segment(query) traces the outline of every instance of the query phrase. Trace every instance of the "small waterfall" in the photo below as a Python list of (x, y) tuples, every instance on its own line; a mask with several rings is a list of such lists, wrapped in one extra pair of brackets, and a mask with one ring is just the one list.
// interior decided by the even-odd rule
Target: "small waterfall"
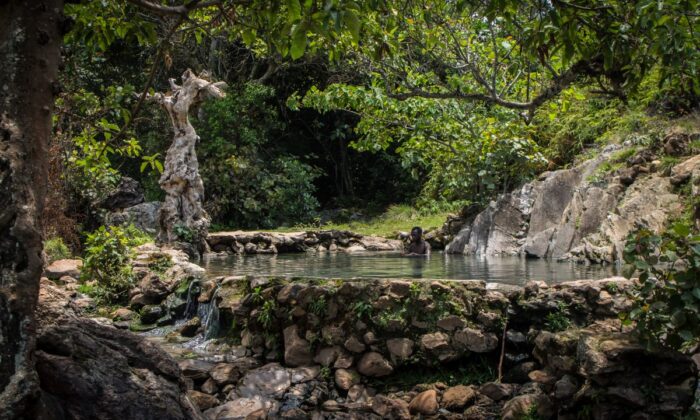
[(195, 284), (199, 284), (199, 280), (192, 280), (189, 285), (187, 295), (187, 301), (185, 310), (183, 315), (184, 319), (190, 319), (196, 314), (197, 310), (197, 303), (194, 299), (192, 295), (192, 289)]
[(204, 328), (204, 340), (216, 337), (219, 331), (219, 312), (216, 300), (218, 295), (219, 287), (217, 284), (210, 301), (206, 303), (200, 303), (197, 309), (198, 315)]

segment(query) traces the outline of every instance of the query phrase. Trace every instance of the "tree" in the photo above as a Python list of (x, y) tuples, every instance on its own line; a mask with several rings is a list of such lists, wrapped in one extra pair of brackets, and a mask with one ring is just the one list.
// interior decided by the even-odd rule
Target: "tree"
[(168, 95), (158, 93), (148, 98), (163, 107), (169, 115), (173, 126), (174, 138), (166, 156), (164, 170), (160, 179), (160, 185), (167, 194), (159, 212), (158, 219), (159, 230), (158, 241), (169, 243), (179, 239), (192, 243), (202, 252), (207, 249), (206, 240), (210, 220), (202, 205), (204, 186), (200, 175), (195, 146), (199, 139), (189, 119), (190, 110), (199, 106), (205, 100), (211, 98), (221, 98), (225, 96), (223, 89), (226, 83), (220, 82), (214, 83), (204, 79), (202, 75), (197, 76), (189, 69), (182, 76), (182, 86), (177, 85), (174, 79), (169, 80), (172, 92)]
[(0, 3), (0, 55), (4, 64), (0, 77), (0, 87), (3, 93), (0, 102), (0, 370), (0, 412), (4, 418), (31, 418), (32, 401), (37, 395), (39, 386), (33, 363), (34, 339), (34, 314), (43, 264), (40, 219), (47, 181), (47, 145), (51, 130), (51, 113), (56, 86), (63, 22), (61, 11), (63, 7), (63, 0), (38, 0), (31, 2), (20, 0), (9, 0)]

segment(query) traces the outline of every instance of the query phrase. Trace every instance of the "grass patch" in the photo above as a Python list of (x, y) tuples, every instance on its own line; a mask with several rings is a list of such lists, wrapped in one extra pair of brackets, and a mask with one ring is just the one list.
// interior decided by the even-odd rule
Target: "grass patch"
[(384, 237), (395, 237), (399, 231), (408, 232), (414, 226), (420, 226), (426, 231), (441, 227), (444, 223), (449, 213), (446, 211), (428, 214), (407, 205), (391, 205), (383, 214), (359, 220), (346, 222), (337, 223), (331, 222), (323, 224), (301, 225), (296, 225), (292, 227), (275, 229), (274, 231), (283, 232), (306, 230), (346, 230), (365, 235), (372, 235)]

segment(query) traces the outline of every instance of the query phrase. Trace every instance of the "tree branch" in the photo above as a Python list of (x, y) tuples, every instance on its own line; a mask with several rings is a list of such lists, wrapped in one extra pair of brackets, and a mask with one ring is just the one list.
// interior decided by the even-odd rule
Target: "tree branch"
[(485, 93), (465, 93), (458, 90), (447, 92), (429, 92), (416, 88), (408, 92), (388, 95), (389, 97), (399, 100), (405, 100), (414, 97), (421, 97), (435, 99), (459, 99), (473, 101), (479, 101), (502, 106), (506, 108), (533, 111), (550, 99), (557, 95), (572, 84), (581, 76), (592, 72), (591, 64), (587, 61), (579, 61), (573, 65), (570, 69), (553, 79), (552, 84), (535, 97), (530, 102), (520, 102), (507, 100), (493, 93), (489, 94)]
[(159, 4), (146, 0), (126, 0), (129, 2), (143, 9), (145, 9), (162, 16), (177, 15), (186, 17), (191, 10), (223, 5), (221, 0), (216, 0), (205, 2), (190, 2), (183, 5), (173, 6), (167, 6)]

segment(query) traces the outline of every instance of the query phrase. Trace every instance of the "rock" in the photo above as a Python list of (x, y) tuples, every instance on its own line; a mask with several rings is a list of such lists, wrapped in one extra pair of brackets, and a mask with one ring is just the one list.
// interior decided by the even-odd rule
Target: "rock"
[(468, 350), (477, 353), (484, 353), (492, 351), (496, 349), (499, 341), (497, 336), (493, 333), (486, 333), (480, 330), (469, 328), (465, 328), (455, 333), (454, 338), (455, 343), (463, 346)]
[(421, 348), (424, 350), (431, 351), (435, 351), (444, 350), (449, 348), (449, 337), (447, 334), (440, 332), (435, 332), (437, 333), (425, 334), (420, 338)]
[(195, 359), (187, 359), (181, 361), (178, 363), (180, 370), (185, 378), (191, 379), (195, 381), (203, 381), (209, 378), (209, 372), (213, 366), (213, 364), (209, 362), (204, 361)]
[(83, 264), (82, 260), (74, 259), (61, 259), (55, 261), (45, 268), (44, 273), (45, 276), (52, 280), (57, 280), (64, 276), (69, 276), (75, 278), (79, 278), (81, 269)]
[(157, 216), (161, 206), (161, 202), (145, 202), (120, 210), (108, 213), (105, 218), (105, 225), (110, 226), (124, 226), (132, 224), (139, 229), (151, 234), (157, 233)]
[(291, 375), (288, 370), (276, 363), (271, 363), (262, 367), (248, 371), (239, 382), (236, 391), (239, 396), (249, 398), (260, 396), (267, 398), (279, 398), (291, 387)]
[(412, 418), (409, 411), (409, 404), (403, 400), (397, 399), (392, 399), (382, 395), (378, 395), (373, 400), (371, 406), (372, 411), (383, 418), (401, 420), (408, 420)]
[(204, 414), (209, 420), (222, 420), (245, 419), (262, 410), (264, 412), (272, 406), (272, 401), (256, 396), (257, 397), (243, 398), (238, 398), (219, 406), (205, 411)]
[(364, 344), (358, 339), (354, 336), (352, 336), (346, 340), (344, 344), (344, 347), (348, 350), (354, 353), (362, 353), (365, 349), (366, 348)]
[(351, 367), (353, 363), (354, 359), (354, 357), (349, 353), (344, 350), (341, 350), (341, 352), (335, 362), (333, 366), (334, 368), (339, 369), (337, 368), (342, 368), (346, 369)]
[(126, 331), (104, 326), (85, 318), (80, 318), (72, 308), (68, 295), (59, 289), (44, 282), (41, 286), (36, 314), (36, 350), (34, 354), (38, 379), (41, 389), (41, 401), (35, 404), (50, 407), (51, 418), (97, 419), (133, 419), (144, 418), (145, 412), (149, 418), (174, 419), (196, 419), (201, 418), (197, 408), (193, 406), (186, 393), (186, 385), (174, 360), (156, 345), (142, 337)]
[(314, 358), (314, 362), (327, 367), (332, 365), (337, 359), (340, 354), (341, 350), (339, 346), (333, 346), (331, 347), (325, 347), (319, 350)]
[(386, 341), (387, 348), (391, 356), (393, 361), (403, 361), (409, 358), (413, 353), (413, 348), (415, 343), (411, 340), (407, 338), (393, 338)]
[(479, 388), (479, 392), (495, 401), (499, 401), (505, 399), (511, 395), (512, 395), (514, 389), (512, 384), (508, 384), (493, 382), (489, 382), (484, 384)]
[(148, 273), (139, 283), (139, 288), (141, 292), (150, 303), (160, 303), (163, 299), (174, 291), (178, 283), (178, 279), (170, 276), (161, 276), (154, 273)]
[(538, 417), (543, 419), (550, 418), (556, 413), (554, 406), (549, 398), (545, 395), (540, 393), (541, 394), (529, 394), (517, 396), (506, 403), (503, 408), (501, 419), (504, 420), (517, 420), (525, 418), (532, 415), (531, 411), (534, 408), (535, 413)]
[(347, 391), (353, 386), (359, 383), (361, 378), (354, 370), (338, 369), (335, 372), (335, 384), (341, 389)]
[(201, 326), (201, 321), (199, 317), (196, 316), (191, 319), (187, 321), (179, 327), (178, 331), (181, 336), (186, 337), (194, 337)]
[(187, 394), (191, 401), (202, 411), (207, 410), (219, 404), (219, 402), (217, 398), (211, 395), (201, 392), (194, 390), (188, 390)]
[(310, 367), (301, 367), (293, 369), (290, 369), (291, 379), (292, 384), (296, 384), (308, 382), (318, 377), (321, 370), (320, 366), (312, 366)]
[(367, 331), (363, 336), (363, 342), (367, 345), (371, 345), (375, 344), (379, 341), (374, 332), (371, 331)]
[(552, 374), (546, 370), (532, 370), (528, 375), (529, 379), (533, 382), (538, 383), (545, 385), (550, 385), (557, 381), (557, 377)]
[(122, 209), (140, 204), (144, 201), (144, 196), (142, 188), (137, 181), (129, 177), (123, 176), (116, 187), (102, 200), (98, 203), (98, 207), (109, 210)]
[(233, 364), (227, 363), (219, 363), (212, 368), (209, 374), (218, 386), (224, 386), (228, 384), (236, 383), (241, 375), (238, 369), (238, 367)]
[(74, 285), (78, 283), (77, 279), (73, 277), (68, 275), (63, 275), (65, 276), (61, 276), (58, 282), (62, 285), (66, 286), (70, 285)]
[(299, 337), (298, 332), (298, 328), (295, 324), (284, 329), (283, 333), (284, 339), (284, 355), (285, 363), (290, 366), (304, 366), (312, 364), (312, 358), (311, 347), (308, 341)]
[(204, 382), (200, 388), (202, 392), (212, 395), (216, 394), (217, 393), (219, 389), (216, 383), (213, 379), (209, 378)]
[(136, 315), (134, 312), (126, 308), (119, 308), (112, 312), (111, 316), (113, 320), (118, 321), (129, 321), (134, 319)]
[(358, 363), (357, 368), (362, 375), (372, 377), (380, 377), (390, 375), (393, 371), (393, 367), (380, 353), (374, 352), (369, 352), (364, 354)]
[(389, 282), (388, 289), (388, 293), (394, 297), (399, 298), (404, 298), (409, 295), (411, 286), (412, 283), (407, 281), (401, 281), (396, 280)]
[(465, 321), (459, 317), (455, 315), (451, 315), (441, 319), (437, 321), (437, 326), (447, 331), (451, 331), (462, 328), (466, 325)]
[(442, 396), (441, 405), (448, 410), (457, 411), (461, 410), (468, 404), (475, 400), (476, 396), (476, 391), (473, 386), (456, 385), (445, 390)]
[(672, 156), (682, 156), (688, 153), (689, 146), (690, 142), (690, 136), (683, 133), (674, 132), (667, 134), (663, 141), (664, 145), (663, 145), (665, 154)]
[(436, 391), (431, 389), (422, 392), (415, 396), (411, 401), (409, 405), (409, 411), (412, 413), (417, 413), (427, 415), (431, 415), (436, 413), (439, 407), (437, 400), (437, 395)]
[(165, 315), (165, 312), (161, 306), (157, 305), (145, 305), (140, 311), (140, 318), (142, 324), (154, 324), (157, 320)]
[(570, 375), (564, 375), (561, 379), (556, 382), (554, 386), (554, 397), (559, 400), (568, 400), (574, 396), (578, 390), (579, 386), (578, 381), (574, 376)]

